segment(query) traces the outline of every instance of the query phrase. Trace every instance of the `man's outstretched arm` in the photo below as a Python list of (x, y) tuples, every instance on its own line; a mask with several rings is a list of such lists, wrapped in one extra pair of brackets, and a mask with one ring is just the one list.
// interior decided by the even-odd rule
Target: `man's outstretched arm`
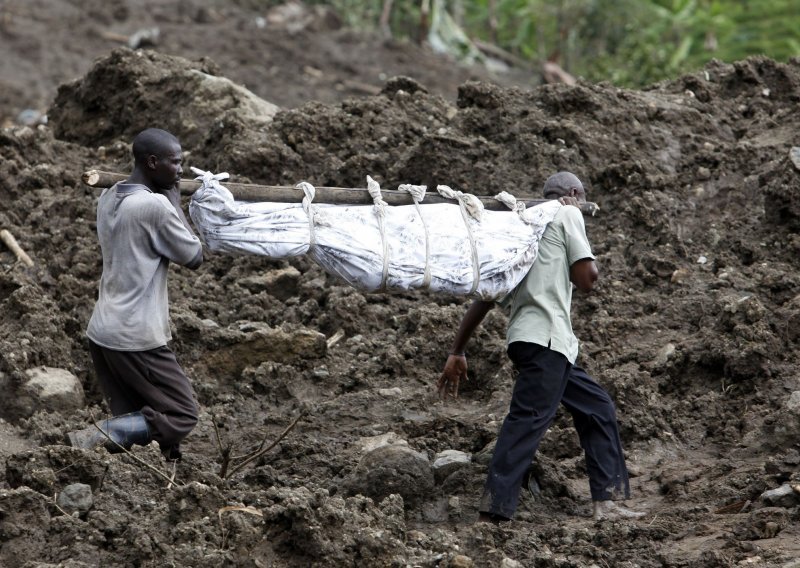
[(444, 369), (437, 383), (437, 389), (440, 397), (445, 399), (448, 395), (457, 398), (460, 379), (467, 379), (467, 363), (465, 353), (466, 346), (473, 332), (482, 321), (486, 315), (494, 306), (494, 302), (475, 300), (467, 310), (460, 324)]

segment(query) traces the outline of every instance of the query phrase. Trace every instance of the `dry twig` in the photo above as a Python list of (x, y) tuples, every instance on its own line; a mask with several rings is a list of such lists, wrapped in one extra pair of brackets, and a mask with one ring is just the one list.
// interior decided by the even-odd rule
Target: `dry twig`
[(0, 231), (0, 239), (16, 256), (19, 261), (29, 267), (33, 267), (34, 263), (32, 260), (19, 245), (13, 235), (8, 230), (4, 229)]
[(172, 473), (170, 476), (171, 481), (170, 482), (167, 487), (167, 490), (171, 489), (173, 484), (176, 477), (177, 467), (177, 461), (179, 460), (171, 460), (172, 462)]
[(327, 346), (326, 344), (327, 349), (331, 349), (334, 346), (345, 336), (345, 331), (342, 329), (337, 330), (331, 337), (327, 339)]
[(273, 443), (266, 447), (261, 447), (247, 456), (244, 457), (242, 461), (232, 468), (226, 477), (230, 477), (247, 465), (265, 454), (273, 448), (285, 438), (288, 434), (305, 415), (302, 411), (294, 420), (280, 435)]
[(212, 422), (214, 429), (216, 439), (221, 458), (221, 463), (219, 475), (220, 478), (225, 479), (231, 459), (232, 448), (232, 443), (223, 448), (223, 446), (215, 415), (212, 415)]
[(57, 500), (57, 493), (54, 493), (53, 500), (53, 504), (57, 510), (61, 512), (63, 515), (67, 517), (73, 521), (77, 521), (79, 519), (77, 519), (68, 513), (62, 508), (58, 505)]

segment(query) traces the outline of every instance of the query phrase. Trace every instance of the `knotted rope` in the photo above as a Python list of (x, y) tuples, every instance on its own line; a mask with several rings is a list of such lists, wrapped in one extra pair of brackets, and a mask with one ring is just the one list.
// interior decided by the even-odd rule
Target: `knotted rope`
[(308, 218), (309, 226), (309, 251), (316, 245), (316, 238), (315, 225), (321, 220), (317, 208), (313, 206), (313, 200), (315, 196), (315, 188), (309, 183), (304, 181), (297, 184), (295, 187), (303, 191), (304, 197), (302, 201), (302, 207)]
[(480, 278), (480, 267), (476, 241), (474, 236), (469, 218), (471, 217), (477, 221), (480, 221), (484, 207), (480, 200), (476, 196), (451, 189), (449, 186), (441, 185), (437, 185), (437, 191), (445, 198), (457, 200), (459, 204), (461, 213), (467, 230), (472, 254), (473, 278), (473, 283), (469, 293), (470, 296), (475, 292), (479, 284)]
[(420, 289), (427, 290), (430, 286), (431, 279), (430, 262), (430, 241), (428, 228), (420, 208), (420, 203), (424, 198), (426, 192), (427, 186), (423, 186), (407, 184), (401, 184), (398, 188), (399, 191), (409, 193), (412, 199), (423, 226), (425, 237), (425, 264), (422, 284)]
[(212, 172), (203, 170), (192, 166), (190, 170), (198, 176), (194, 179), (202, 182), (206, 186), (216, 187), (219, 186), (218, 182), (229, 178), (230, 177), (229, 173), (225, 172), (214, 174)]
[(516, 199), (514, 196), (507, 192), (503, 191), (493, 197), (493, 198), (502, 203), (518, 215), (523, 222), (527, 224), (533, 224), (533, 220), (523, 214), (526, 210), (526, 206), (524, 202)]
[(374, 209), (378, 222), (379, 229), (381, 236), (383, 251), (383, 266), (380, 290), (382, 292), (386, 291), (386, 285), (388, 277), (389, 263), (389, 243), (386, 235), (385, 220), (387, 203), (383, 200), (379, 184), (369, 176), (367, 176), (367, 189), (373, 200)]

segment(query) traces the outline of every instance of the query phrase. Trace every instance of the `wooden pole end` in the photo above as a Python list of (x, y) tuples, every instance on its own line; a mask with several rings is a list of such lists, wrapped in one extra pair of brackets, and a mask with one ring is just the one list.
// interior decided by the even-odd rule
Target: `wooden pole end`
[(82, 179), (85, 184), (93, 187), (97, 184), (100, 178), (99, 170), (88, 170), (82, 174)]

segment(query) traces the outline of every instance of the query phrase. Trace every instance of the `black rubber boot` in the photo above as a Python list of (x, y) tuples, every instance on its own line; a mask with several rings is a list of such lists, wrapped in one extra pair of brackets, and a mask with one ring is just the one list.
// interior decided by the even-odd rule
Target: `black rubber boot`
[[(67, 443), (73, 447), (89, 449), (103, 445), (111, 452), (117, 452), (121, 451), (117, 444), (128, 450), (133, 444), (146, 445), (153, 440), (146, 420), (141, 412), (133, 412), (102, 421), (96, 424), (84, 429), (67, 433)], [(106, 433), (108, 437), (99, 431), (98, 426)]]

